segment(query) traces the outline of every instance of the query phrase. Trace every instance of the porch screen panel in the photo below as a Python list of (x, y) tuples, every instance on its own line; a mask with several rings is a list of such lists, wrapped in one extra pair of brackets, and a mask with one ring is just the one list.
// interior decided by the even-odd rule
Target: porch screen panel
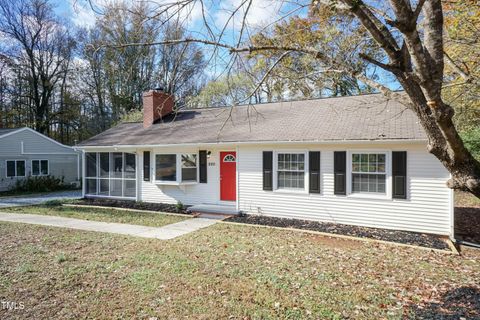
[(87, 195), (105, 197), (132, 198), (136, 198), (136, 155), (131, 153), (113, 152), (101, 152), (97, 153), (86, 153), (86, 175), (85, 182), (86, 186), (85, 190)]

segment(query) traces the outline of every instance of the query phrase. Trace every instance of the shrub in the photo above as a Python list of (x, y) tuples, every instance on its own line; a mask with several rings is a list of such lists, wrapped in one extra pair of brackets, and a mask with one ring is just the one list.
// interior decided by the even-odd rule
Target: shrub
[(66, 189), (70, 188), (69, 184), (65, 186), (63, 176), (62, 179), (51, 176), (36, 176), (34, 177), (30, 176), (25, 179), (19, 180), (18, 179), (12, 191), (25, 192), (47, 192)]
[(176, 205), (176, 209), (178, 213), (183, 212), (184, 208), (184, 206), (182, 202), (178, 201)]

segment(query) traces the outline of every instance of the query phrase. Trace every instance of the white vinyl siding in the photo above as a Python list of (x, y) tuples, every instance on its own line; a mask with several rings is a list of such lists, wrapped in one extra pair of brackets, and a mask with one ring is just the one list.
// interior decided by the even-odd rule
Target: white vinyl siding
[[(0, 138), (0, 191), (7, 190), (15, 186), (16, 181), (33, 175), (32, 170), (32, 160), (48, 160), (49, 171), (48, 174), (63, 180), (65, 184), (75, 183), (80, 185), (81, 169), (81, 153), (73, 150), (71, 147), (65, 146), (52, 141), (44, 136), (29, 129), (21, 129), (9, 135)], [(6, 177), (6, 160), (25, 160), (25, 177)]]
[[(137, 170), (138, 192), (137, 200), (148, 202), (192, 205), (201, 203), (212, 204), (220, 204), (219, 151), (237, 151), (237, 198), (239, 209), (247, 213), (288, 218), (295, 218), (354, 225), (421, 232), (446, 235), (451, 235), (452, 191), (445, 186), (450, 176), (438, 160), (426, 151), (426, 145), (422, 143), (373, 143), (342, 145), (320, 144), (276, 145), (272, 144), (254, 145), (240, 145), (236, 147), (207, 146), (189, 147), (138, 148), (127, 152), (136, 152), (138, 163), (143, 163), (143, 151), (151, 151), (151, 181), (143, 181), (143, 170), (142, 166)], [(298, 190), (285, 190), (263, 191), (262, 153), (265, 149), (276, 153), (289, 152), (306, 154), (310, 150), (321, 151), (320, 186), (321, 193), (298, 192)], [(347, 180), (347, 196), (334, 195), (333, 152), (347, 150), (347, 159), (354, 153), (386, 153), (386, 195), (351, 193), (351, 168)], [(197, 154), (199, 150), (209, 150), (211, 154), (207, 161), (208, 183), (197, 183), (188, 185), (157, 185), (154, 180), (154, 169), (155, 154)], [(407, 199), (391, 199), (391, 151), (407, 151)], [(308, 157), (305, 158), (305, 187), (308, 188)], [(351, 161), (347, 161), (347, 168), (351, 165)], [(274, 167), (277, 166), (274, 155)]]
[[(147, 202), (176, 204), (180, 202), (186, 205), (191, 205), (204, 203), (213, 204), (221, 203), (220, 196), (219, 165), (220, 167), (219, 154), (220, 151), (228, 151), (232, 148), (219, 149), (208, 147), (200, 147), (196, 148), (164, 148), (138, 149), (137, 153), (141, 156), (140, 163), (143, 163), (143, 151), (151, 151), (151, 160), (150, 173), (152, 178), (151, 181), (144, 181), (140, 179), (140, 187), (139, 200)], [(211, 152), (207, 160), (207, 183), (188, 183), (184, 185), (180, 185), (157, 184), (155, 181), (155, 154), (198, 154), (198, 150), (207, 150)], [(198, 177), (198, 156), (197, 158), (197, 179)], [(143, 167), (140, 173), (140, 177), (143, 177)]]
[[(367, 145), (338, 146), (326, 145), (322, 147), (318, 145), (299, 146), (299, 149), (321, 150), (321, 194), (313, 194), (262, 191), (262, 150), (269, 150), (282, 149), (274, 145), (248, 147), (243, 145), (239, 149), (239, 203), (239, 209), (251, 214), (260, 214), (288, 218), (295, 218), (364, 226), (422, 232), (447, 235), (451, 234), (450, 221), (450, 191), (445, 184), (449, 177), (449, 173), (445, 170), (439, 161), (427, 152), (424, 145), (383, 145), (380, 150), (396, 150), (407, 151), (407, 192), (408, 196), (406, 200), (394, 200), (389, 197), (376, 198), (371, 195), (364, 195), (351, 194), (344, 196), (334, 195), (333, 174), (333, 152), (337, 150), (373, 150), (375, 146)], [(391, 184), (391, 180), (387, 177), (387, 187)]]

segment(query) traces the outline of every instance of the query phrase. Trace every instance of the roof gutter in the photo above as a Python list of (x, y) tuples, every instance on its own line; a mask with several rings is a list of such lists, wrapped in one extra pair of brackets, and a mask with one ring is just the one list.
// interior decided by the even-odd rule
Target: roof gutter
[(337, 140), (297, 141), (299, 140), (291, 141), (263, 141), (223, 142), (207, 142), (175, 144), (160, 144), (126, 145), (116, 145), (94, 146), (75, 146), (75, 149), (81, 149), (79, 150), (90, 149), (113, 148), (141, 148), (164, 147), (188, 147), (202, 145), (214, 146), (235, 145), (246, 145), (287, 144), (323, 144), (327, 145), (340, 144), (344, 145), (347, 144), (361, 144), (372, 143), (377, 144), (396, 143), (423, 144), (427, 142), (427, 139), (386, 139), (384, 140)]

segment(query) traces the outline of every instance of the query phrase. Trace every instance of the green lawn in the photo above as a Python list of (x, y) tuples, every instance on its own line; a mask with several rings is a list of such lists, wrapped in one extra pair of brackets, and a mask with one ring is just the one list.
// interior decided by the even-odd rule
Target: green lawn
[(480, 295), (480, 251), (466, 250), (462, 257), (409, 248), (336, 239), (298, 232), (218, 223), (212, 226), (173, 240), (165, 241), (11, 223), (0, 223), (0, 299), (25, 304), (24, 310), (0, 311), (0, 318), (93, 318), (184, 319), (373, 319), (432, 318), (432, 314), (450, 315), (454, 312), (467, 318), (480, 317), (478, 303)]
[(157, 213), (137, 211), (128, 211), (111, 209), (93, 208), (70, 207), (59, 205), (34, 205), (36, 206), (17, 207), (13, 207), (2, 209), (0, 210), (4, 212), (23, 213), (57, 216), (59, 216), (96, 221), (122, 223), (142, 225), (147, 226), (158, 227), (173, 223), (179, 222), (191, 218), (187, 215), (183, 216), (170, 215), (161, 213)]

